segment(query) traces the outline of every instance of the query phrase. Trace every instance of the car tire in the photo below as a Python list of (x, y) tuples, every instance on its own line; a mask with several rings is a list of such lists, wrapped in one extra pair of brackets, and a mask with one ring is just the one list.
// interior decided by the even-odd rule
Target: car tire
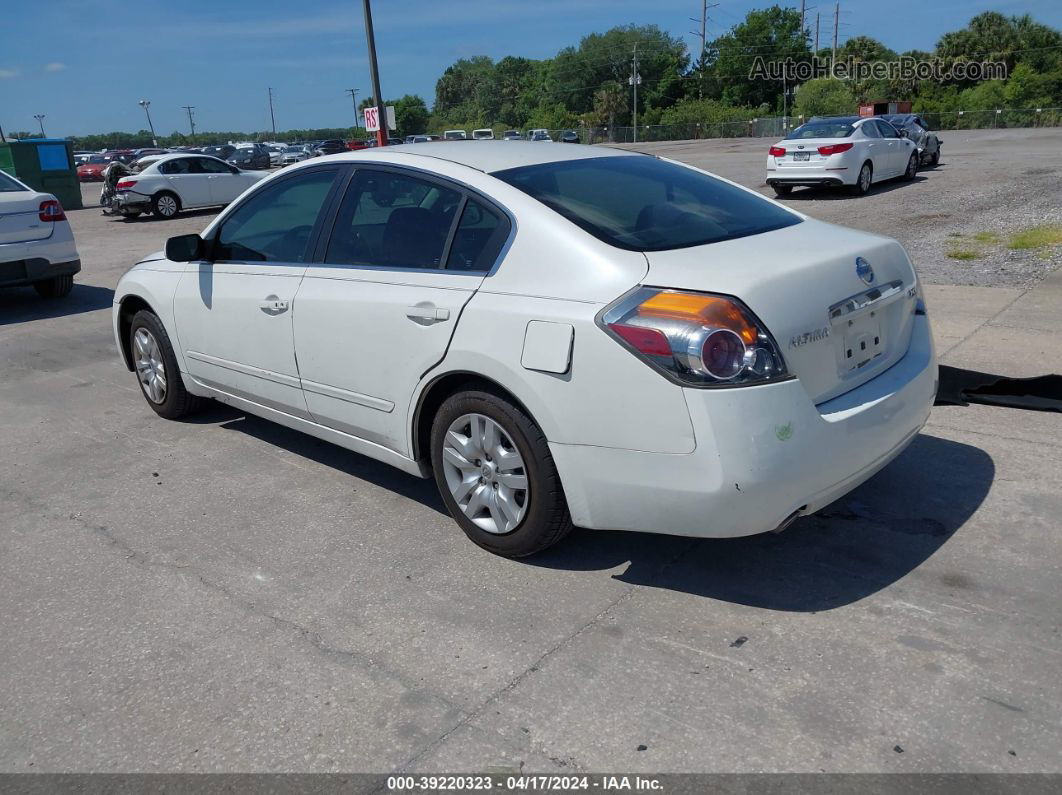
[(917, 152), (911, 154), (903, 176), (904, 181), (910, 181), (916, 178), (919, 164), (919, 158)]
[(776, 195), (780, 197), (790, 195), (793, 189), (793, 185), (785, 185), (773, 184), (772, 187)]
[[(172, 344), (161, 321), (155, 314), (147, 310), (141, 310), (134, 315), (129, 332), (129, 347), (134, 368), (141, 391), (150, 406), (158, 415), (167, 419), (177, 419), (193, 412), (201, 407), (203, 399), (188, 392), (184, 386)], [(156, 380), (152, 383), (151, 377), (162, 375), (162, 384)]]
[(873, 176), (873, 168), (870, 161), (866, 161), (861, 167), (856, 183), (851, 187), (851, 191), (858, 196), (864, 196), (869, 192), (872, 184)]
[(34, 288), (40, 297), (47, 299), (52, 299), (66, 296), (72, 291), (74, 280), (72, 274), (67, 274), (32, 283)]
[(152, 198), (152, 212), (157, 217), (168, 220), (177, 216), (181, 210), (181, 203), (179, 197), (175, 194), (169, 191), (161, 191)]
[(934, 167), (938, 165), (940, 160), (940, 152), (939, 148), (934, 151), (930, 158), (930, 165)]
[(525, 557), (545, 549), (561, 540), (573, 527), (558, 473), (544, 435), (541, 430), (524, 412), (502, 397), (486, 391), (467, 391), (452, 395), (442, 403), (432, 423), (430, 451), (435, 480), (446, 507), (464, 532), (475, 544), (495, 554), (511, 558)]

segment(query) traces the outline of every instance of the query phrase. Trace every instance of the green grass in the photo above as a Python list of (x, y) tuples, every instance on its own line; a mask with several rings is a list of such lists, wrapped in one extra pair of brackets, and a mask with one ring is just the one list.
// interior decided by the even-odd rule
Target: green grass
[(1044, 247), (1062, 245), (1062, 224), (1043, 224), (1013, 234), (1010, 239), (1009, 248), (1017, 250), (1035, 249)]
[(990, 244), (995, 244), (999, 242), (999, 236), (993, 232), (984, 231), (976, 233), (973, 237), (973, 239), (981, 243)]
[(953, 248), (946, 251), (946, 256), (953, 259), (965, 261), (978, 259), (983, 255), (978, 251), (970, 249)]

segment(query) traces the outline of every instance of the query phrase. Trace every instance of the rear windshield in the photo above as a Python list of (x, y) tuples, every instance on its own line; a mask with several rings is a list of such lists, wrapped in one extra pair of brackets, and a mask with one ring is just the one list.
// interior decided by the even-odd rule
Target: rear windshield
[(853, 131), (853, 121), (841, 119), (843, 120), (825, 120), (811, 121), (798, 127), (787, 135), (786, 139), (835, 138), (842, 138), (850, 136)]
[(20, 192), (25, 191), (28, 189), (0, 170), (0, 192)]
[(529, 194), (591, 234), (609, 244), (629, 250), (654, 251), (682, 248), (758, 234), (799, 223), (801, 218), (752, 193), (692, 169), (647, 156), (580, 159), (516, 168), (493, 173), (496, 177)]

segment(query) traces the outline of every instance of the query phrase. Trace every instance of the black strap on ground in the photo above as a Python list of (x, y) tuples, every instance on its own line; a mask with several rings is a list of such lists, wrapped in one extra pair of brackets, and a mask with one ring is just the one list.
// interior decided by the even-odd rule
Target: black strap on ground
[(1015, 378), (940, 365), (939, 370), (939, 385), (935, 404), (965, 406), (974, 403), (1032, 410), (1062, 412), (1062, 375), (1053, 374), (1029, 378)]

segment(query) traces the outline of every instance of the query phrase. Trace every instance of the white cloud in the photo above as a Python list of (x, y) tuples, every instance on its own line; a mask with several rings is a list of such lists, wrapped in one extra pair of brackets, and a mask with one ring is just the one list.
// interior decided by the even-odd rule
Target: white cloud
[(46, 64), (44, 68), (46, 72), (53, 73), (63, 71), (66, 67), (64, 63), (58, 62), (52, 62), (47, 64)]
[(19, 76), (20, 72), (18, 69), (14, 69), (0, 68), (0, 79), (10, 79)]

